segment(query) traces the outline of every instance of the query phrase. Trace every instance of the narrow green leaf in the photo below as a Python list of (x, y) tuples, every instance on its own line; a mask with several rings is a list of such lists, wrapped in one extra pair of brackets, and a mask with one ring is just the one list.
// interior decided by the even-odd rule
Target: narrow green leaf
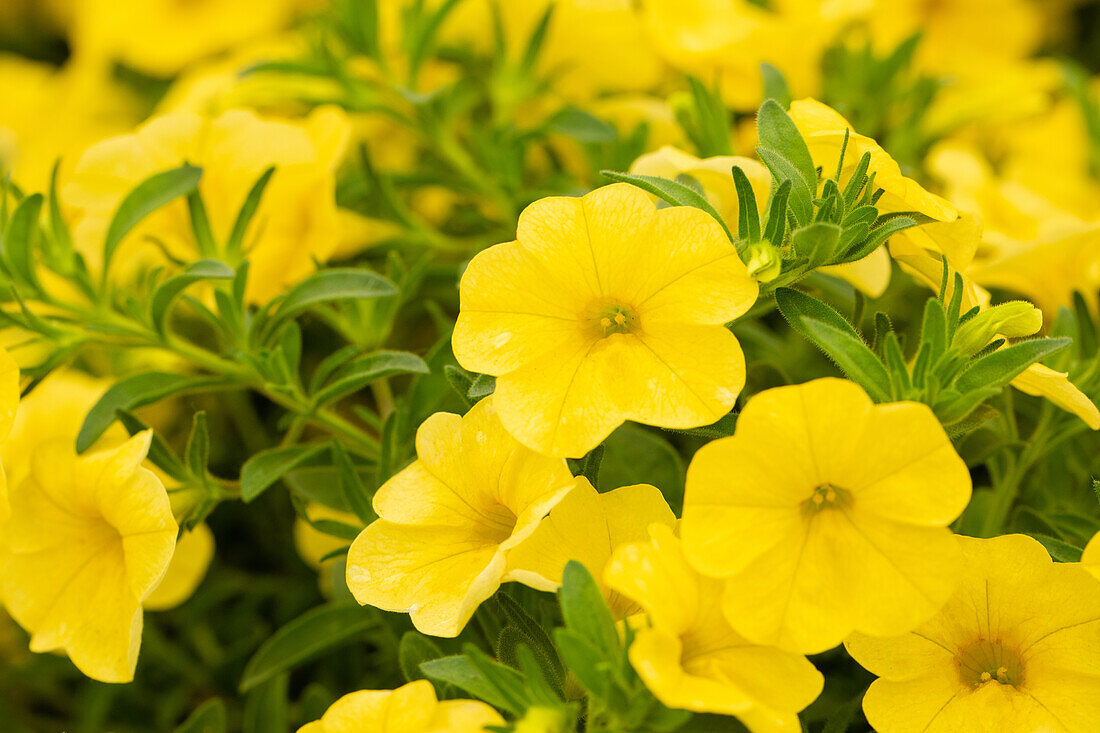
[(371, 500), (355, 466), (343, 445), (338, 441), (334, 440), (331, 444), (331, 452), (334, 465), (337, 471), (341, 492), (348, 506), (365, 525), (378, 517), (372, 507)]
[(789, 115), (775, 99), (766, 99), (762, 105), (757, 115), (757, 124), (760, 146), (774, 151), (792, 163), (809, 189), (816, 192), (817, 186), (817, 173), (809, 150), (797, 127)]
[(879, 402), (891, 401), (890, 377), (882, 363), (861, 339), (852, 336), (828, 323), (807, 317), (804, 322), (813, 335), (812, 339), (838, 366), (847, 376), (865, 389), (874, 401)]
[(422, 664), (434, 660), (443, 658), (444, 654), (437, 644), (428, 637), (415, 631), (407, 631), (401, 638), (398, 648), (398, 657), (399, 665), (406, 681), (410, 682), (420, 679), (426, 679), (426, 675), (421, 668)]
[(245, 700), (242, 727), (243, 733), (288, 733), (289, 727), (287, 698), (289, 677), (286, 673), (270, 679), (250, 692)]
[(523, 707), (519, 706), (507, 695), (498, 689), (496, 685), (490, 682), (485, 676), (466, 656), (454, 655), (428, 661), (421, 663), (420, 668), (428, 678), (452, 684), (473, 696), (495, 707), (520, 716), (524, 711)]
[(185, 456), (190, 471), (194, 476), (201, 477), (205, 476), (209, 455), (209, 435), (205, 410), (194, 414), (192, 429), (186, 445)]
[(246, 692), (336, 647), (344, 646), (379, 624), (376, 614), (370, 609), (347, 603), (330, 603), (312, 609), (282, 627), (265, 641), (245, 666), (239, 686), (240, 692)]
[(142, 220), (154, 211), (181, 196), (185, 196), (197, 189), (203, 170), (185, 163), (178, 168), (155, 174), (138, 185), (124, 198), (111, 221), (105, 238), (103, 256), (103, 278), (105, 282), (108, 269), (116, 249), (126, 235)]
[(796, 256), (806, 258), (811, 266), (815, 267), (831, 261), (842, 232), (841, 228), (834, 224), (823, 222), (815, 222), (808, 225), (794, 230), (791, 236), (791, 244)]
[(218, 377), (190, 376), (163, 372), (146, 372), (123, 379), (110, 387), (88, 413), (78, 435), (76, 443), (78, 452), (83, 452), (96, 442), (116, 419), (119, 410), (131, 410), (160, 400), (175, 394), (202, 391), (230, 386), (225, 379)]
[(248, 228), (258, 209), (264, 192), (276, 168), (272, 166), (266, 169), (252, 186), (239, 212), (226, 245), (226, 251), (230, 257), (235, 258), (243, 252), (244, 238)]
[(159, 286), (153, 295), (150, 307), (150, 315), (151, 321), (155, 328), (161, 331), (170, 307), (179, 295), (189, 286), (202, 280), (215, 279), (232, 279), (235, 275), (234, 270), (225, 264), (215, 260), (200, 260), (191, 264), (181, 273), (167, 280)]
[(783, 74), (774, 66), (768, 63), (761, 63), (760, 68), (764, 84), (764, 98), (774, 100), (785, 109), (790, 107), (792, 97)]
[(261, 493), (289, 472), (327, 449), (327, 444), (321, 443), (295, 445), (267, 450), (255, 454), (244, 463), (241, 470), (241, 499), (247, 503), (258, 497)]
[(379, 351), (357, 359), (339, 370), (325, 386), (311, 398), (314, 404), (320, 406), (341, 398), (358, 390), (381, 378), (404, 373), (414, 373), (427, 374), (430, 370), (427, 364), (418, 356), (409, 352), (391, 351)]
[(219, 698), (212, 698), (202, 704), (181, 724), (175, 729), (173, 733), (225, 733), (227, 724), (225, 703)]
[(597, 649), (605, 660), (614, 660), (620, 654), (621, 646), (612, 615), (599, 588), (586, 568), (579, 562), (572, 560), (564, 567), (562, 585), (558, 592), (561, 607), (566, 627), (578, 634)]
[(756, 198), (750, 183), (744, 171), (738, 166), (732, 166), (732, 175), (738, 197), (738, 223), (737, 238), (751, 243), (758, 242), (761, 238), (761, 227)]
[(318, 303), (338, 300), (372, 298), (382, 297), (397, 294), (398, 290), (394, 284), (382, 276), (369, 270), (361, 269), (335, 268), (322, 270), (295, 286), (285, 295), (272, 316), (269, 330), (285, 319), (289, 318)]
[(763, 147), (758, 147), (757, 152), (773, 176), (774, 182), (777, 187), (784, 181), (791, 181), (791, 189), (788, 199), (788, 204), (796, 222), (801, 225), (809, 224), (813, 217), (813, 201), (815, 190), (810, 188), (806, 183), (801, 174), (793, 164), (779, 153)]
[(1029, 533), (1027, 534), (1041, 543), (1055, 561), (1075, 563), (1081, 560), (1083, 549), (1048, 535), (1037, 533)]
[(18, 204), (7, 225), (3, 239), (3, 247), (4, 253), (14, 273), (26, 282), (37, 288), (38, 279), (36, 274), (34, 254), (39, 234), (39, 216), (44, 200), (43, 195), (36, 193), (25, 198)]
[(616, 128), (610, 124), (587, 112), (577, 107), (568, 106), (563, 108), (551, 117), (547, 123), (547, 127), (549, 131), (569, 136), (582, 143), (593, 143), (608, 142), (616, 139), (618, 135)]
[(997, 350), (972, 362), (960, 375), (955, 382), (955, 387), (962, 393), (974, 390), (1004, 385), (1032, 364), (1040, 361), (1047, 356), (1068, 346), (1073, 340), (1066, 338), (1057, 339), (1040, 338), (1025, 341)]

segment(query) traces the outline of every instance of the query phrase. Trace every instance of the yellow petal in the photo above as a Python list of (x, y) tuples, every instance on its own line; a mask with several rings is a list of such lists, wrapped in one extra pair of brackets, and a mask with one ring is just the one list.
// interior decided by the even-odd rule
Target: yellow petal
[(1011, 381), (1012, 386), (1027, 394), (1043, 397), (1061, 408), (1078, 416), (1093, 430), (1100, 430), (1100, 409), (1078, 388), (1068, 378), (1068, 373), (1055, 371), (1041, 364), (1033, 364)]
[(479, 537), (463, 530), (444, 526), (412, 526), (378, 520), (366, 527), (351, 545), (347, 562), (347, 584), (358, 602), (388, 611), (409, 613), (414, 626), (424, 634), (454, 638), (462, 630), (479, 604), (491, 596), (498, 588), (505, 572), (505, 556), (492, 537)]
[(880, 297), (889, 285), (891, 274), (891, 268), (889, 255), (886, 247), (879, 247), (866, 257), (849, 263), (821, 268), (822, 272), (841, 278), (863, 293), (873, 298)]
[(417, 680), (394, 690), (362, 690), (345, 695), (336, 701), (320, 719), (299, 729), (299, 733), (359, 733), (364, 730), (379, 733), (443, 732), (450, 733), (481, 733), (486, 725), (503, 724), (503, 720), (496, 711), (484, 703), (470, 700), (450, 700), (438, 702), (432, 684), (425, 680)]
[(1082, 567), (1094, 575), (1100, 581), (1100, 532), (1097, 532), (1085, 547), (1081, 560)]
[(195, 526), (193, 530), (184, 533), (177, 542), (174, 554), (162, 581), (145, 600), (143, 605), (146, 609), (156, 611), (174, 608), (189, 599), (203, 579), (214, 553), (214, 541), (213, 534), (204, 522)]

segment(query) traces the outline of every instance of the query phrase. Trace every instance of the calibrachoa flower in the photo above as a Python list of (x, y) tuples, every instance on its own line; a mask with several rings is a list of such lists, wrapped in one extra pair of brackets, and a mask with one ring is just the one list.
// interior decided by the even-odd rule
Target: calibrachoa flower
[(1083, 552), (1081, 560), (1082, 566), (1100, 580), (1100, 532), (1097, 532), (1086, 546)]
[(636, 603), (608, 589), (601, 581), (603, 570), (615, 548), (624, 543), (644, 541), (648, 538), (648, 528), (654, 523), (674, 527), (677, 519), (658, 488), (644, 484), (623, 487), (599, 494), (586, 479), (578, 478), (577, 485), (554, 509), (527, 540), (509, 554), (509, 564), (512, 578), (543, 591), (554, 591), (560, 586), (564, 567), (571, 559), (581, 562), (596, 580), (616, 617), (622, 617), (639, 610)]
[(978, 731), (1089, 733), (1100, 720), (1100, 584), (1074, 563), (1053, 563), (1041, 544), (1023, 535), (1009, 535), (985, 540), (959, 537), (964, 557), (964, 576), (959, 590), (936, 616), (907, 634), (891, 638), (875, 638), (857, 634), (846, 641), (846, 647), (856, 661), (881, 678), (868, 689), (863, 704), (869, 723), (882, 733)]
[(626, 419), (676, 429), (710, 424), (729, 411), (745, 381), (744, 357), (736, 338), (722, 325), (749, 310), (759, 290), (718, 223), (697, 208), (681, 207), (658, 209), (646, 194), (627, 184), (613, 184), (579, 198), (551, 197), (532, 203), (520, 216), (516, 241), (491, 247), (470, 261), (460, 284), (461, 308), (452, 341), (455, 356), (466, 369), (497, 376), (494, 403), (504, 425), (521, 442), (542, 453), (558, 456), (583, 456)]
[(199, 187), (216, 241), (225, 243), (247, 196), (259, 177), (271, 166), (277, 167), (243, 241), (243, 252), (215, 253), (200, 252), (191, 228), (187, 202), (181, 198), (149, 216), (123, 240), (113, 265), (127, 275), (134, 275), (139, 267), (164, 263), (164, 253), (146, 238), (159, 242), (172, 257), (189, 262), (201, 256), (222, 257), (234, 265), (246, 256), (250, 263), (248, 299), (263, 303), (315, 270), (315, 262), (327, 260), (337, 248), (341, 228), (335, 201), (335, 172), (351, 130), (344, 112), (331, 108), (319, 108), (301, 123), (262, 119), (250, 110), (230, 110), (211, 119), (183, 111), (155, 117), (130, 134), (107, 139), (89, 148), (80, 159), (69, 184), (64, 189), (64, 201), (74, 209), (73, 241), (95, 271), (101, 268), (104, 236), (117, 208), (127, 193), (151, 175), (189, 163), (204, 169)]
[(608, 586), (640, 604), (649, 620), (632, 619), (637, 634), (628, 651), (632, 665), (655, 696), (669, 707), (736, 715), (755, 733), (799, 729), (797, 712), (814, 700), (823, 688), (823, 677), (805, 658), (780, 649), (757, 645), (743, 638), (728, 623), (721, 610), (722, 582), (699, 575), (686, 563), (678, 540), (669, 526), (653, 525), (649, 540), (621, 545), (614, 553), (603, 575)]
[(417, 431), (416, 444), (418, 460), (385, 483), (374, 496), (373, 506), (380, 519), (367, 526), (350, 547), (347, 563), (347, 585), (359, 602), (389, 611), (408, 612), (416, 628), (426, 634), (453, 637), (461, 631), (479, 604), (493, 594), (502, 582), (508, 579), (507, 554), (531, 535), (549, 511), (574, 487), (575, 481), (564, 460), (545, 457), (525, 448), (506, 432), (495, 414), (493, 397), (479, 402), (465, 417), (439, 412), (428, 418)]
[(54, 441), (40, 447), (33, 457), (30, 475), (10, 490), (11, 519), (0, 526), (0, 596), (12, 617), (31, 634), (30, 649), (38, 653), (62, 648), (85, 675), (104, 682), (127, 682), (133, 678), (142, 631), (142, 603), (163, 577), (171, 559), (178, 531), (164, 487), (154, 474), (141, 466), (150, 445), (151, 433), (147, 430), (115, 448), (78, 456), (68, 441)]
[(903, 633), (932, 616), (954, 591), (960, 575), (958, 546), (946, 526), (967, 506), (971, 491), (970, 475), (931, 410), (923, 404), (904, 402), (876, 406), (859, 386), (845, 380), (829, 378), (767, 390), (752, 397), (740, 414), (734, 436), (711, 442), (697, 452), (688, 469), (682, 528), (685, 555), (695, 568), (709, 576), (729, 578), (723, 606), (731, 625), (750, 640), (815, 654), (833, 647), (854, 630), (881, 635)]
[(368, 731), (372, 733), (480, 733), (489, 725), (503, 725), (504, 721), (493, 708), (482, 702), (465, 699), (438, 701), (432, 684), (426, 680), (417, 680), (394, 690), (362, 690), (345, 695), (337, 700), (320, 719), (301, 727), (297, 733), (358, 733)]

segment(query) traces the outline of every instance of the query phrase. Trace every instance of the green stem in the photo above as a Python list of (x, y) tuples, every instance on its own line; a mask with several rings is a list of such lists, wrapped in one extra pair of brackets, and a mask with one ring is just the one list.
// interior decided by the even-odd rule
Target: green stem
[(1051, 406), (1045, 403), (1039, 420), (1018, 457), (1010, 457), (1010, 464), (999, 482), (994, 485), (994, 494), (988, 511), (981, 526), (981, 537), (991, 537), (1002, 533), (1006, 526), (1012, 509), (1018, 496), (1023, 479), (1034, 464), (1046, 452), (1053, 414)]

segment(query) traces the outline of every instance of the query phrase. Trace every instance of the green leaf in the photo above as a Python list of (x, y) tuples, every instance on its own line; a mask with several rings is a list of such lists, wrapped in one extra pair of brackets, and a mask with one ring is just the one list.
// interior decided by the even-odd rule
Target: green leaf
[(705, 211), (720, 224), (730, 241), (734, 239), (726, 224), (711, 204), (704, 197), (684, 184), (672, 180), (652, 176), (627, 174), (604, 170), (601, 174), (615, 181), (629, 183), (657, 197), (674, 206), (691, 206)]
[(314, 404), (320, 406), (341, 398), (358, 390), (381, 378), (403, 373), (414, 373), (427, 374), (430, 370), (427, 364), (418, 356), (409, 352), (393, 351), (379, 351), (357, 359), (340, 369), (331, 379), (312, 399)]
[(213, 279), (232, 279), (235, 275), (234, 270), (227, 265), (215, 260), (200, 260), (191, 264), (181, 273), (167, 280), (156, 289), (151, 300), (150, 311), (151, 322), (158, 331), (162, 331), (169, 309), (178, 296), (191, 285), (202, 280)]
[(751, 243), (758, 242), (761, 238), (761, 227), (755, 194), (745, 173), (739, 166), (733, 166), (731, 170), (738, 198), (738, 223), (737, 238)]
[(379, 624), (376, 614), (370, 609), (346, 603), (330, 603), (312, 609), (282, 627), (266, 640), (248, 662), (244, 670), (239, 686), (240, 692), (245, 692), (301, 665), (336, 647), (341, 647), (351, 642)]
[(111, 221), (105, 238), (103, 256), (103, 280), (106, 281), (107, 272), (115, 251), (122, 240), (137, 224), (154, 211), (181, 196), (186, 196), (197, 188), (202, 175), (202, 169), (185, 163), (178, 168), (155, 174), (144, 181), (132, 190), (120, 204)]
[(790, 107), (792, 99), (787, 83), (782, 73), (774, 66), (768, 63), (761, 63), (760, 68), (764, 84), (764, 98), (774, 100), (785, 109)]
[(320, 271), (300, 283), (287, 292), (277, 307), (267, 327), (269, 333), (284, 321), (319, 303), (339, 300), (377, 298), (397, 294), (398, 289), (391, 281), (376, 273), (363, 269), (335, 268)]
[(34, 251), (39, 229), (39, 216), (45, 197), (36, 193), (25, 198), (19, 203), (8, 222), (3, 239), (3, 251), (15, 274), (28, 283), (36, 287), (38, 282), (35, 267)]
[(422, 672), (421, 665), (430, 661), (443, 658), (444, 654), (437, 644), (428, 637), (415, 631), (407, 631), (401, 638), (398, 648), (398, 657), (399, 665), (406, 681), (410, 682), (420, 679), (426, 679), (426, 675)]
[(775, 187), (779, 186), (785, 181), (791, 181), (791, 186), (788, 202), (789, 208), (797, 223), (801, 225), (810, 223), (813, 217), (813, 205), (814, 191), (806, 183), (802, 176), (792, 163), (777, 152), (759, 146), (756, 151), (773, 176)]
[(475, 380), (473, 376), (468, 372), (460, 367), (452, 365), (444, 365), (444, 374), (449, 384), (464, 402), (468, 408), (472, 407), (476, 401), (469, 396)]
[(286, 673), (269, 680), (252, 691), (246, 698), (244, 707), (242, 733), (287, 733), (289, 724), (287, 696), (289, 677)]
[(190, 393), (229, 386), (225, 379), (218, 377), (191, 376), (162, 372), (146, 372), (123, 379), (110, 387), (88, 413), (77, 437), (76, 445), (78, 453), (85, 451), (97, 441), (116, 419), (119, 410), (129, 410), (156, 402), (172, 395), (186, 392)]
[(495, 707), (517, 715), (524, 713), (524, 706), (517, 704), (508, 693), (503, 692), (492, 682), (465, 656), (454, 655), (421, 663), (421, 670), (428, 678), (452, 684), (477, 698), (486, 702)]
[(334, 440), (331, 445), (331, 452), (334, 465), (337, 470), (341, 492), (347, 504), (365, 525), (378, 517), (373, 510), (370, 498), (350, 457), (342, 444), (338, 441)]
[[(189, 472), (160, 436), (153, 432), (150, 447), (147, 458), (174, 480), (183, 483), (189, 478)], [(130, 412), (123, 410), (118, 410), (118, 418), (131, 436), (150, 428)]]
[(240, 476), (241, 486), (241, 499), (247, 504), (286, 474), (327, 449), (329, 445), (322, 443), (302, 444), (270, 449), (254, 454), (242, 467)]
[(1058, 562), (1080, 562), (1082, 555), (1083, 549), (1075, 546), (1051, 536), (1039, 533), (1029, 533), (1030, 536), (1040, 542), (1048, 552), (1053, 559)]
[(674, 509), (682, 502), (684, 479), (684, 464), (678, 452), (665, 438), (653, 430), (631, 423), (626, 423), (615, 430), (603, 443), (604, 449), (599, 469), (598, 482), (592, 483), (603, 492), (623, 486), (645, 483), (649, 483), (660, 488)]
[(615, 140), (619, 136), (614, 126), (579, 108), (572, 106), (568, 106), (563, 108), (551, 117), (547, 124), (549, 131), (566, 135), (573, 138), (582, 143), (597, 143)]
[(247, 229), (259, 206), (263, 193), (275, 171), (275, 167), (271, 166), (266, 169), (255, 182), (239, 212), (226, 245), (226, 251), (230, 257), (236, 257), (243, 252), (244, 239)]
[(180, 725), (175, 729), (173, 733), (225, 733), (227, 724), (225, 703), (219, 698), (212, 698), (202, 704)]
[(820, 348), (848, 375), (864, 387), (876, 402), (890, 401), (890, 380), (885, 368), (849, 322), (836, 311), (821, 301), (791, 288), (778, 288), (775, 294), (777, 306), (784, 317), (794, 329)]
[(960, 393), (1002, 386), (1021, 373), (1030, 365), (1038, 362), (1047, 356), (1068, 346), (1073, 340), (1066, 338), (1055, 339), (1047, 338), (1041, 338), (1024, 341), (995, 351), (972, 362), (959, 376), (953, 385)]
[(809, 149), (792, 119), (779, 103), (772, 99), (767, 99), (762, 105), (758, 113), (757, 124), (760, 146), (776, 152), (791, 163), (798, 172), (809, 189), (816, 192), (817, 186), (817, 173)]
[(565, 677), (560, 658), (550, 637), (539, 623), (518, 603), (505, 593), (499, 593), (494, 597), (507, 623), (505, 630), (514, 629), (518, 635), (518, 640), (525, 644), (535, 656), (545, 679), (559, 689), (564, 682)]
[(600, 650), (579, 633), (560, 628), (554, 630), (554, 636), (560, 655), (566, 666), (593, 698), (602, 700), (608, 698), (612, 687), (615, 683), (613, 668)]
[(475, 402), (491, 394), (495, 391), (496, 379), (494, 376), (483, 374), (478, 374), (471, 385), (468, 391), (467, 396)]
[(185, 453), (186, 460), (190, 471), (194, 476), (201, 477), (205, 476), (209, 455), (209, 435), (205, 410), (194, 414), (192, 429), (187, 442)]
[(558, 592), (561, 607), (566, 627), (577, 634), (596, 649), (605, 660), (615, 659), (620, 652), (621, 646), (613, 617), (598, 586), (587, 569), (579, 562), (572, 560), (567, 563), (563, 571), (562, 585)]
[(834, 224), (823, 222), (816, 222), (794, 230), (791, 237), (792, 248), (796, 256), (806, 258), (812, 267), (816, 267), (830, 261), (833, 256), (842, 232), (841, 228)]

